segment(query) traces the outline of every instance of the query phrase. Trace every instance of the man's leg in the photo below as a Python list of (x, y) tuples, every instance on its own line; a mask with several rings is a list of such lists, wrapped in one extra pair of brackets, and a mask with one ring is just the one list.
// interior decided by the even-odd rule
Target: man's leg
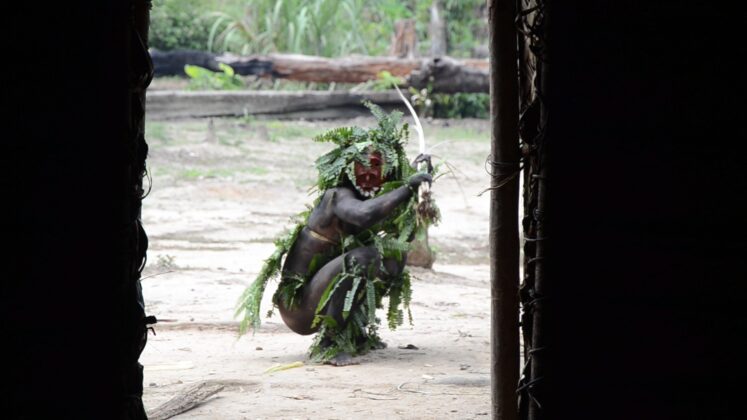
[[(366, 283), (369, 279), (369, 275), (373, 277), (381, 277), (380, 258), (377, 250), (373, 247), (364, 247), (350, 251), (344, 255), (337, 258), (326, 265), (317, 274), (312, 281), (317, 281), (317, 276), (320, 276), (318, 282), (325, 284), (325, 289), (333, 278), (343, 271), (343, 260), (345, 263), (345, 269), (349, 272), (353, 270), (360, 270), (363, 280), (359, 283), (355, 293), (366, 290)], [(337, 285), (324, 310), (324, 314), (334, 319), (337, 326), (334, 330), (327, 330), (328, 335), (343, 331), (362, 302), (356, 298), (349, 309), (349, 317), (344, 316), (345, 303), (348, 293), (353, 289), (354, 278), (345, 278)], [(346, 352), (341, 352), (325, 363), (342, 366), (358, 363), (353, 360), (352, 355)], [(359, 350), (368, 350), (368, 338), (365, 331), (359, 331), (360, 335), (354, 343)], [(325, 348), (335, 345), (333, 338), (325, 335), (320, 343), (320, 347)]]

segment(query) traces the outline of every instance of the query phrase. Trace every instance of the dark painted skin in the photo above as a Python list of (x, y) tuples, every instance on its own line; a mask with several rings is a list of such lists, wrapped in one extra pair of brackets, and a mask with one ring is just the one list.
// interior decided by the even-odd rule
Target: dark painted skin
[[(404, 268), (405, 260), (386, 259), (382, 262), (387, 273), (380, 272), (379, 255), (374, 247), (360, 247), (339, 255), (339, 243), (342, 237), (359, 233), (386, 219), (399, 204), (407, 201), (422, 182), (430, 183), (432, 179), (429, 174), (418, 174), (410, 179), (409, 184), (374, 198), (366, 198), (364, 193), (378, 189), (382, 185), (381, 168), (383, 161), (380, 153), (373, 153), (369, 155), (370, 162), (368, 166), (357, 163), (355, 168), (357, 189), (350, 185), (327, 190), (309, 217), (307, 226), (303, 228), (287, 255), (282, 271), (283, 277), (298, 275), (310, 275), (311, 279), (302, 290), (302, 297), (297, 307), (290, 309), (278, 302), (279, 311), (283, 320), (290, 329), (299, 334), (306, 335), (315, 333), (319, 327), (311, 328), (322, 294), (334, 277), (343, 270), (343, 260), (349, 263), (351, 258), (364, 268), (373, 265), (372, 275), (386, 280), (387, 275), (399, 275)], [(338, 288), (325, 309), (325, 314), (334, 317), (340, 326), (345, 324), (342, 315), (345, 295), (352, 287), (352, 280), (346, 280)], [(329, 363), (340, 366), (352, 363), (350, 355), (342, 354)], [(322, 260), (317, 262), (318, 271), (309, 273), (315, 255), (323, 255)]]

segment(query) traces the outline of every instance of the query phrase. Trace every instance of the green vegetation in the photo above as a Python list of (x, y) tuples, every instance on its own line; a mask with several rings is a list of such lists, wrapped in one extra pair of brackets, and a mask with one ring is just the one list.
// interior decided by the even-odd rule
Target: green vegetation
[(364, 90), (381, 91), (393, 89), (396, 86), (400, 86), (405, 83), (404, 79), (400, 77), (392, 75), (389, 71), (382, 71), (377, 74), (377, 79), (368, 81), (355, 86), (354, 90)]
[(490, 111), (490, 99), (489, 94), (481, 93), (461, 93), (449, 94), (431, 93), (431, 87), (419, 90), (410, 87), (411, 101), (418, 110), (418, 114), (424, 117), (443, 118), (488, 118)]
[(266, 175), (270, 172), (269, 171), (268, 169), (263, 167), (251, 167), (246, 169), (246, 172), (251, 173), (249, 174), (261, 176)]
[(215, 72), (198, 66), (190, 65), (186, 65), (184, 71), (190, 78), (190, 83), (188, 87), (191, 90), (203, 90), (207, 89), (222, 90), (236, 90), (244, 88), (243, 80), (235, 74), (233, 69), (229, 65), (222, 63), (218, 63), (222, 72)]
[(278, 52), (301, 53), (326, 56), (344, 55), (358, 50), (363, 42), (354, 25), (358, 22), (358, 18), (352, 19), (342, 13), (355, 13), (357, 6), (365, 4), (360, 0), (247, 0), (243, 10), (230, 12), (222, 11), (209, 14), (214, 20), (209, 37), (208, 48), (217, 51), (228, 51), (243, 54)]
[(154, 0), (150, 17), (149, 46), (160, 50), (189, 49), (206, 50), (211, 23), (206, 15), (209, 11), (225, 3), (212, 0)]
[(448, 140), (451, 142), (488, 142), (490, 137), (490, 132), (486, 129), (481, 130), (473, 128), (458, 126), (452, 126), (448, 127), (441, 127), (430, 130), (431, 134), (435, 140)]
[[(307, 54), (334, 57), (352, 54), (385, 55), (389, 50), (396, 21), (404, 19), (414, 19), (420, 53), (427, 56), (430, 46), (428, 31), (432, 0), (153, 0), (149, 46), (164, 50), (187, 48), (244, 54), (261, 54), (275, 52)], [(443, 16), (447, 24), (448, 54), (457, 57), (470, 57), (476, 48), (487, 43), (487, 25), (484, 0), (440, 0)], [(223, 72), (215, 72), (189, 65), (184, 69), (190, 77), (189, 89), (196, 90), (210, 89), (222, 90), (245, 89), (302, 90), (329, 90), (354, 87), (332, 84), (260, 79), (245, 79), (233, 74), (233, 70), (222, 63)], [(421, 115), (437, 118), (486, 118), (489, 113), (488, 94), (431, 94), (427, 90), (421, 97)], [(387, 72), (382, 72), (378, 79), (356, 87), (360, 89), (382, 90), (403, 82)], [(159, 133), (155, 133), (154, 138), (159, 139)]]
[(313, 138), (319, 134), (324, 130), (310, 127), (297, 125), (288, 121), (270, 120), (262, 124), (267, 128), (269, 141), (277, 141), (281, 139), (286, 140)]
[(434, 94), (433, 117), (436, 118), (488, 118), (490, 111), (490, 99), (489, 94), (483, 93), (458, 93), (454, 94)]
[(191, 168), (184, 170), (180, 173), (180, 177), (184, 179), (191, 180), (207, 178), (212, 178), (225, 177), (230, 175), (230, 171), (223, 169), (208, 169)]
[(190, 168), (182, 170), (178, 175), (181, 179), (190, 180), (217, 178), (227, 178), (234, 177), (241, 173), (247, 173), (252, 175), (263, 176), (270, 172), (267, 168), (261, 167), (249, 167), (247, 168)]
[(149, 142), (156, 141), (167, 143), (172, 140), (167, 130), (167, 125), (162, 122), (148, 122), (146, 125), (146, 131), (145, 135)]
[[(366, 55), (384, 55), (388, 51), (396, 20), (415, 19), (420, 53), (427, 54), (429, 50), (428, 30), (432, 0), (167, 0), (153, 0), (149, 46), (162, 50), (183, 49), (208, 49), (218, 52), (228, 51), (243, 54), (278, 52), (297, 53), (326, 56), (340, 56), (354, 53)], [(470, 56), (475, 47), (486, 43), (487, 29), (484, 0), (440, 0), (447, 26), (449, 55), (460, 57)]]
[[(486, 7), (486, 1), (482, 0), (443, 0), (444, 13), (447, 27), (448, 45), (448, 54), (455, 57), (468, 57), (472, 55), (474, 49), (483, 45), (487, 46), (488, 29)], [(431, 1), (423, 1), (427, 3), (430, 8)], [(427, 39), (424, 36), (420, 39)]]

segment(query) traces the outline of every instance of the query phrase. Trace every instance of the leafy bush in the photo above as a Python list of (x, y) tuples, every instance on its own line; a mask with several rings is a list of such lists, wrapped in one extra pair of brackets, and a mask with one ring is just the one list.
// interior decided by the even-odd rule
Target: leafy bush
[(149, 36), (149, 46), (160, 50), (189, 49), (203, 50), (207, 49), (211, 21), (205, 15), (213, 7), (215, 2), (195, 0), (154, 0), (151, 12)]
[(235, 90), (242, 89), (244, 85), (243, 81), (236, 75), (231, 67), (223, 63), (219, 63), (222, 72), (215, 72), (198, 66), (188, 65), (185, 66), (185, 72), (190, 78), (190, 83), (188, 87), (191, 90)]
[(483, 93), (458, 93), (452, 94), (436, 93), (432, 93), (430, 87), (419, 90), (410, 87), (411, 101), (418, 110), (418, 114), (424, 117), (443, 118), (488, 118), (490, 113), (490, 99), (489, 94)]
[(433, 95), (433, 117), (438, 118), (488, 118), (490, 110), (490, 98), (488, 94), (484, 93), (458, 93), (454, 94), (437, 94)]

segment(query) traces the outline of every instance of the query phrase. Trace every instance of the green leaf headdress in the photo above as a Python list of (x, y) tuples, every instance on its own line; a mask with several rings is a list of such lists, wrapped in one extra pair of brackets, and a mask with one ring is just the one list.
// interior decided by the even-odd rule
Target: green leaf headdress
[(384, 162), (382, 174), (387, 181), (398, 181), (406, 179), (411, 169), (403, 148), (409, 137), (409, 129), (406, 123), (399, 127), (403, 114), (397, 110), (387, 114), (377, 105), (367, 102), (365, 103), (377, 120), (377, 126), (368, 130), (358, 127), (348, 127), (336, 128), (314, 138), (318, 142), (331, 142), (337, 145), (336, 148), (318, 158), (315, 163), (318, 170), (318, 177), (316, 188), (321, 191), (340, 186), (348, 180), (355, 184), (354, 166), (356, 161), (369, 166), (367, 156), (370, 151), (378, 151), (382, 155)]

